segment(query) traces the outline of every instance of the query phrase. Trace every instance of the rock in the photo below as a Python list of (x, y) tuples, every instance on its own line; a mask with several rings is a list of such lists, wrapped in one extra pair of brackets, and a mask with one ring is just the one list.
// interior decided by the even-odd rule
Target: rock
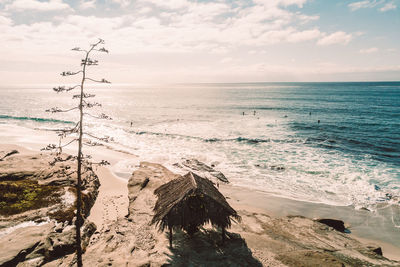
[[(0, 190), (8, 205), (0, 206), (0, 227), (2, 231), (10, 227), (17, 227), (16, 229), (10, 228), (9, 232), (0, 235), (0, 266), (39, 266), (47, 262), (64, 256), (75, 251), (75, 226), (71, 224), (75, 214), (75, 204), (76, 164), (71, 156), (63, 154), (58, 156), (61, 160), (53, 162), (55, 156), (49, 153), (35, 154), (26, 153), (22, 154), (13, 153), (13, 157), (9, 154), (0, 161)], [(85, 167), (86, 171), (82, 178), (82, 190), (83, 213), (87, 216), (96, 199), (100, 184), (98, 178), (89, 165)], [(89, 242), (90, 236), (95, 232), (95, 226), (91, 223), (85, 222), (82, 228), (82, 244), (85, 248)]]
[[(178, 176), (161, 165), (142, 162), (139, 167), (132, 175), (128, 183), (129, 209), (129, 217), (120, 216), (115, 221), (109, 222), (93, 236), (83, 256), (85, 266), (237, 266), (339, 266), (399, 266), (398, 262), (391, 261), (370, 251), (363, 245), (349, 235), (336, 231), (329, 227), (316, 221), (300, 216), (291, 216), (280, 218), (274, 218), (267, 215), (238, 209), (239, 213), (242, 217), (242, 223), (232, 223), (232, 228), (227, 231), (225, 243), (221, 243), (221, 233), (207, 226), (190, 238), (182, 231), (174, 231), (173, 244), (173, 249), (169, 249), (168, 233), (160, 233), (154, 225), (150, 225), (153, 213), (156, 197), (153, 193), (156, 188)], [(61, 259), (51, 262), (52, 266), (68, 266), (73, 259), (73, 254)], [(142, 187), (143, 182), (148, 179), (147, 185)]]
[[(0, 228), (8, 227), (26, 221), (37, 221), (43, 218), (49, 217), (60, 222), (68, 221), (70, 224), (74, 215), (74, 211), (76, 175), (76, 165), (71, 156), (63, 154), (57, 157), (62, 159), (51, 166), (49, 162), (54, 161), (55, 156), (49, 153), (43, 153), (41, 154), (20, 154), (5, 158), (6, 159), (0, 162), (0, 183), (1, 190), (12, 190), (11, 194), (4, 194), (9, 198), (3, 201), (14, 204), (12, 205), (0, 206)], [(87, 215), (97, 196), (100, 184), (98, 178), (89, 165), (85, 174), (82, 178), (82, 183), (83, 189), (82, 193), (84, 214)]]
[(61, 233), (63, 230), (64, 224), (62, 223), (57, 223), (53, 230), (55, 232)]
[(45, 225), (24, 227), (19, 228), (8, 234), (0, 237), (0, 266), (14, 266), (21, 262), (25, 260), (29, 254), (33, 252), (46, 237), (50, 232), (53, 227), (49, 224), (43, 224)]
[(367, 246), (368, 249), (372, 252), (378, 255), (383, 256), (382, 248), (378, 246)]
[(10, 151), (0, 151), (0, 161), (3, 161), (5, 158), (15, 154), (16, 154), (20, 153), (16, 150), (12, 150)]
[(222, 172), (218, 171), (202, 162), (201, 162), (196, 159), (183, 159), (183, 160), (181, 164), (177, 163), (173, 165), (176, 167), (179, 167), (193, 172), (200, 176), (207, 178), (214, 178), (218, 181), (221, 181), (225, 183), (229, 183), (228, 179), (225, 176)]
[(149, 180), (150, 179), (146, 177), (144, 181), (143, 181), (141, 185), (141, 189), (144, 189), (142, 188), (146, 187), (147, 183), (148, 185)]
[(336, 230), (344, 233), (346, 228), (345, 229), (344, 223), (343, 221), (334, 219), (318, 219), (317, 221), (321, 223), (329, 226), (335, 229)]
[(269, 169), (279, 171), (284, 171), (285, 169), (285, 167), (281, 165), (273, 165), (269, 167), (271, 168)]

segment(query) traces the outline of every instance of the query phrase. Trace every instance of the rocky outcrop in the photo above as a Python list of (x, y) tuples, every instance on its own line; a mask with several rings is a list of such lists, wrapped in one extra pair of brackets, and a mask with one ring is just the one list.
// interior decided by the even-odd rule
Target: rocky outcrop
[(202, 177), (209, 179), (215, 183), (221, 182), (225, 183), (229, 183), (228, 179), (225, 176), (222, 172), (218, 171), (202, 162), (196, 159), (183, 159), (181, 163), (175, 163), (174, 166), (188, 171), (191, 171)]
[(343, 221), (334, 219), (319, 219), (315, 220), (323, 224), (327, 225), (340, 232), (342, 232), (344, 233), (346, 229)]
[[(7, 235), (0, 237), (0, 266), (41, 266), (46, 263), (72, 253), (75, 251), (75, 226), (73, 225), (61, 226), (53, 221), (48, 223), (34, 226), (23, 227), (19, 228)], [(91, 236), (97, 227), (92, 223), (86, 221), (81, 229), (82, 237), (82, 246), (85, 250)]]
[[(20, 153), (13, 151), (3, 151), (4, 156), (0, 162), (0, 262), (0, 266), (38, 266), (74, 251), (75, 233), (74, 219), (75, 215), (75, 208), (76, 162), (73, 157), (64, 154), (56, 156), (49, 153)], [(82, 197), (85, 217), (87, 216), (96, 199), (100, 183), (91, 166), (85, 165), (82, 179), (83, 183)], [(87, 221), (82, 229), (83, 244), (88, 244), (90, 236), (95, 230), (95, 226)]]
[[(366, 247), (347, 234), (335, 230), (329, 226), (305, 217), (295, 216), (290, 216), (282, 218), (273, 218), (265, 214), (249, 212), (242, 208), (237, 209), (243, 220), (239, 223), (233, 223), (232, 228), (228, 231), (226, 241), (222, 241), (220, 230), (207, 226), (190, 238), (186, 233), (179, 231), (174, 231), (173, 248), (169, 248), (167, 233), (160, 233), (155, 226), (150, 224), (153, 214), (153, 208), (156, 202), (156, 196), (152, 193), (157, 187), (177, 177), (178, 176), (161, 165), (143, 162), (138, 169), (134, 171), (128, 183), (129, 205), (129, 214), (125, 217), (120, 217), (92, 236), (83, 259), (86, 266), (329, 266), (398, 266), (400, 262), (390, 261), (372, 250), (377, 247)], [(67, 266), (74, 259), (71, 255), (51, 266)]]
[[(242, 216), (242, 223), (233, 225), (232, 231), (238, 233), (244, 238), (256, 257), (265, 265), (276, 266), (283, 264), (289, 266), (399, 266), (400, 262), (393, 261), (383, 257), (358, 241), (352, 238), (351, 234), (342, 233), (322, 223), (300, 216), (290, 216), (282, 218), (273, 218), (265, 214), (247, 212), (242, 210), (238, 213)], [(272, 264), (271, 259), (277, 261)]]
[[(161, 165), (143, 162), (137, 170), (135, 170), (128, 182), (129, 212), (127, 216), (117, 218), (95, 233), (92, 237), (83, 259), (86, 266), (161, 266), (166, 262), (170, 252), (168, 248), (168, 241), (166, 237), (163, 233), (159, 233), (155, 227), (150, 224), (153, 214), (154, 205), (156, 201), (156, 196), (152, 193), (156, 188), (168, 181), (179, 177)], [(68, 262), (69, 258), (63, 261)]]
[[(178, 231), (174, 234), (174, 248), (170, 249), (167, 234), (160, 232), (155, 226), (150, 224), (153, 216), (153, 209), (157, 199), (153, 191), (163, 184), (179, 176), (161, 165), (146, 162), (142, 162), (138, 169), (134, 171), (128, 183), (129, 207), (129, 214), (125, 217), (119, 218), (102, 230), (95, 233), (92, 237), (83, 259), (86, 266), (261, 266), (258, 260), (254, 258), (246, 243), (239, 235), (229, 233), (229, 240), (223, 245), (221, 241), (221, 234), (211, 229), (196, 233), (193, 238), (188, 238), (186, 233)], [(67, 262), (73, 259), (69, 256), (62, 261), (57, 261), (57, 266), (68, 266)]]

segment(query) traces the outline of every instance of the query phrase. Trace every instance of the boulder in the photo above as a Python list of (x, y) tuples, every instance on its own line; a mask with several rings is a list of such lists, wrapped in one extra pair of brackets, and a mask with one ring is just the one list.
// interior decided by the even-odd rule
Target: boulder
[[(76, 162), (72, 156), (63, 154), (57, 156), (49, 153), (26, 153), (20, 154), (12, 151), (3, 153), (5, 155), (0, 162), (0, 189), (1, 193), (0, 200), (0, 266), (38, 266), (73, 252), (75, 248), (75, 227), (72, 222), (75, 217), (76, 185)], [(90, 165), (85, 165), (82, 177), (82, 189), (83, 215), (87, 216), (96, 199), (100, 185), (99, 180)], [(90, 236), (95, 232), (95, 225), (86, 221), (81, 229), (83, 248), (89, 243)]]
[(346, 227), (345, 229), (344, 223), (343, 221), (334, 219), (319, 219), (315, 221), (317, 221), (321, 223), (329, 226), (340, 232), (343, 232), (344, 234)]
[(378, 246), (367, 246), (368, 249), (372, 252), (378, 255), (383, 256), (382, 248)]
[(183, 159), (180, 165), (179, 163), (174, 164), (174, 166), (190, 171), (191, 171), (198, 175), (211, 180), (215, 183), (220, 181), (224, 183), (229, 183), (228, 179), (225, 176), (222, 172), (218, 171), (202, 162), (196, 159)]

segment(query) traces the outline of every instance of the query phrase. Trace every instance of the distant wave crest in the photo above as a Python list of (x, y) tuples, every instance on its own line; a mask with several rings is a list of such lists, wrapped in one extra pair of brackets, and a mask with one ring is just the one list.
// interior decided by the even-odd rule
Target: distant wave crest
[(47, 123), (61, 123), (68, 124), (72, 124), (75, 123), (71, 121), (52, 119), (45, 118), (29, 117), (23, 116), (21, 117), (17, 116), (1, 115), (0, 114), (0, 119), (13, 120), (29, 121), (33, 121)]

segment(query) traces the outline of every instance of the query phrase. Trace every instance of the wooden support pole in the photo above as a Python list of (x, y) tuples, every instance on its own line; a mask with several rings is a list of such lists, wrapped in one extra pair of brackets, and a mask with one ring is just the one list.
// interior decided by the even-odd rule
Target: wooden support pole
[(225, 228), (223, 227), (221, 232), (222, 234), (222, 242), (224, 245), (225, 241)]
[(169, 227), (169, 242), (171, 250), (172, 248), (172, 238), (173, 240), (172, 233), (172, 227)]

